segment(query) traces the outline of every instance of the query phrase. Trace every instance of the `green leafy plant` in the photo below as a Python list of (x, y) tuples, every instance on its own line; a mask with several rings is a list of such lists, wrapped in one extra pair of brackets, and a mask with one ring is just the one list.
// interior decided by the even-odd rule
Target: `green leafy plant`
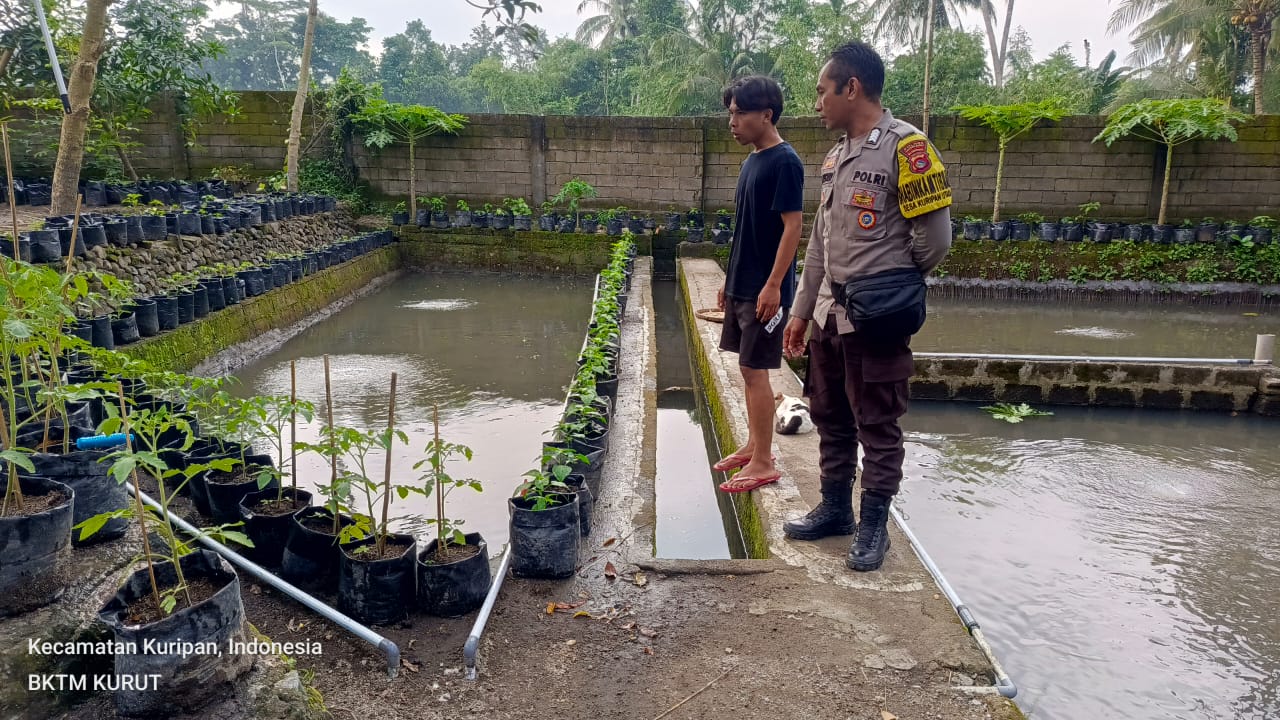
[(999, 223), (1004, 161), (1007, 148), (1010, 142), (1033, 128), (1042, 121), (1059, 121), (1069, 112), (1061, 98), (1051, 98), (1042, 101), (1003, 105), (959, 105), (954, 109), (962, 117), (979, 122), (996, 133), (998, 144), (998, 153), (992, 220)]
[(1014, 405), (1007, 403), (998, 403), (992, 406), (984, 406), (980, 409), (987, 411), (992, 418), (1014, 424), (1023, 422), (1027, 418), (1031, 417), (1052, 416), (1052, 412), (1037, 410), (1025, 403)]
[(465, 126), (467, 121), (463, 115), (445, 113), (433, 107), (392, 103), (378, 96), (368, 101), (360, 111), (349, 116), (352, 124), (364, 134), (366, 146), (381, 149), (398, 142), (409, 145), (409, 182), (410, 212), (416, 214), (416, 145), (427, 137), (437, 134), (455, 134)]
[(532, 215), (532, 210), (524, 198), (507, 198), (502, 202), (514, 216), (522, 216), (526, 217)]
[[(434, 527), (437, 539), (436, 552), (438, 561), (444, 562), (446, 548), (450, 545), (465, 545), (465, 538), (460, 528), (464, 521), (449, 519), (446, 514), (446, 502), (448, 495), (457, 489), (465, 487), (478, 492), (483, 491), (480, 482), (473, 479), (452, 477), (446, 470), (446, 464), (459, 459), (472, 460), (472, 451), (468, 446), (442, 441), (439, 431), (438, 408), (433, 408), (433, 439), (425, 450), (426, 457), (414, 465), (415, 470), (427, 469), (419, 479), (421, 486), (411, 489), (429, 498), (434, 495), (436, 503), (435, 517), (428, 520)], [(400, 492), (407, 494), (407, 488)]]
[(573, 472), (571, 463), (576, 461), (585, 462), (587, 457), (568, 449), (545, 447), (542, 453), (535, 461), (538, 466), (524, 474), (526, 480), (516, 488), (514, 496), (533, 502), (532, 511), (542, 511), (559, 504), (571, 490), (564, 480)]
[(461, 199), (457, 201), (456, 206), (457, 211), (465, 213), (472, 211), (467, 201)]
[(443, 196), (439, 196), (437, 197), (432, 197), (428, 199), (428, 204), (432, 213), (435, 214), (441, 214), (446, 212), (447, 198)]
[(131, 193), (124, 196), (121, 201), (121, 205), (128, 207), (138, 207), (142, 198), (142, 195), (138, 193)]
[(1248, 226), (1263, 229), (1268, 229), (1274, 231), (1280, 228), (1280, 222), (1271, 216), (1261, 215), (1252, 219), (1248, 222)]
[(1121, 139), (1131, 136), (1162, 144), (1166, 147), (1165, 172), (1162, 188), (1161, 202), (1157, 225), (1166, 224), (1169, 189), (1174, 157), (1174, 149), (1178, 146), (1192, 141), (1226, 139), (1234, 142), (1238, 137), (1235, 126), (1248, 118), (1216, 98), (1197, 99), (1172, 99), (1168, 100), (1148, 99), (1125, 105), (1109, 116), (1106, 127), (1093, 141), (1103, 140), (1108, 146)]
[(1018, 215), (1017, 218), (1021, 221), (1029, 225), (1035, 226), (1045, 222), (1045, 218), (1042, 214), (1034, 212), (1026, 212)]
[(570, 215), (576, 217), (582, 200), (596, 198), (598, 193), (593, 186), (578, 178), (574, 178), (566, 183), (552, 199), (552, 203), (558, 206), (563, 205), (567, 207)]

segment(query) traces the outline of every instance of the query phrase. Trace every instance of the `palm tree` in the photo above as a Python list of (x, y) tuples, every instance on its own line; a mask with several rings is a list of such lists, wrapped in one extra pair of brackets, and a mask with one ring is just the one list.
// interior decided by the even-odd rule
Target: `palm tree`
[(991, 55), (993, 76), (995, 88), (1000, 89), (1004, 88), (1005, 66), (1008, 54), (1008, 42), (1012, 23), (1015, 0), (1006, 0), (1005, 15), (1000, 41), (997, 43), (997, 27), (999, 27), (994, 3), (988, 0), (980, 4)]
[(658, 70), (672, 79), (673, 83), (667, 100), (668, 112), (675, 114), (713, 112), (720, 107), (721, 91), (734, 79), (754, 72), (754, 58), (750, 49), (756, 46), (765, 25), (757, 12), (742, 16), (732, 12), (724, 0), (703, 0), (695, 11), (691, 6), (689, 16), (694, 24), (692, 28), (662, 36), (654, 42), (651, 53)]
[(929, 10), (933, 10), (934, 32), (955, 28), (963, 31), (962, 12), (969, 9), (982, 10), (990, 4), (990, 0), (880, 0), (875, 35), (880, 40), (900, 44), (905, 44), (917, 49), (924, 43)]
[(583, 20), (576, 33), (576, 38), (578, 42), (599, 47), (607, 46), (619, 41), (635, 37), (640, 31), (636, 0), (581, 0), (577, 12), (581, 15), (593, 6), (602, 13)]
[(1254, 114), (1259, 115), (1263, 113), (1264, 107), (1266, 68), (1268, 51), (1275, 37), (1277, 26), (1276, 21), (1280, 16), (1280, 0), (1238, 0), (1234, 3), (1231, 24), (1246, 31), (1249, 35), (1252, 64)]
[(1198, 71), (1215, 72), (1213, 96), (1229, 98), (1234, 87), (1226, 85), (1235, 75), (1234, 68), (1242, 54), (1246, 61), (1245, 71), (1251, 76), (1255, 113), (1262, 113), (1269, 51), (1273, 48), (1280, 15), (1280, 0), (1122, 0), (1109, 22), (1109, 31), (1116, 32), (1132, 27), (1133, 59), (1140, 65), (1149, 65), (1163, 59), (1184, 58), (1195, 63)]

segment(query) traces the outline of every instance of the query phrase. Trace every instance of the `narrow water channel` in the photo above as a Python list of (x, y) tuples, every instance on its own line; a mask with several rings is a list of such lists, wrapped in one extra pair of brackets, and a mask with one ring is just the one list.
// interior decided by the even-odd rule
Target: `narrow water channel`
[(704, 398), (696, 387), (684, 324), (679, 284), (671, 279), (656, 279), (652, 282), (658, 353), (657, 450), (655, 555), (662, 558), (702, 559), (745, 558), (746, 554), (729, 496), (718, 492), (711, 465), (719, 459)]
[[(431, 438), (433, 405), (439, 406), (442, 439), (471, 447), (474, 460), (447, 466), (450, 475), (481, 480), (483, 493), (460, 489), (449, 496), (447, 515), (465, 521), (464, 530), (481, 532), (496, 555), (508, 536), (506, 501), (526, 471), (536, 466), (545, 432), (557, 422), (586, 328), (592, 293), (590, 279), (522, 277), (488, 274), (409, 274), (296, 336), (279, 349), (237, 372), (245, 394), (289, 394), (291, 359), (298, 362), (298, 395), (323, 409), (325, 398), (322, 355), (330, 356), (336, 424), (362, 429), (386, 428), (390, 374), (398, 373), (397, 426), (409, 435), (410, 446), (398, 446), (393, 455), (393, 484), (417, 484), (418, 471), (412, 470)], [(329, 470), (325, 459), (312, 455), (299, 459), (299, 486), (310, 488), (328, 481)], [(393, 515), (430, 514), (436, 501), (414, 496), (393, 503)], [(323, 416), (300, 426), (299, 440), (316, 441)], [(381, 479), (382, 455), (368, 463)]]
[(1263, 418), (1096, 409), (1054, 408), (1055, 416), (1012, 425), (991, 419), (975, 405), (918, 402), (904, 420), (909, 446), (901, 509), (952, 584), (973, 609), (1020, 689), (1018, 703), (1032, 720), (1077, 720), (1085, 718), (1262, 720), (1280, 717), (1280, 426)]
[(913, 350), (927, 352), (947, 352), (1174, 357), (1253, 358), (1256, 334), (1280, 333), (1280, 312), (1236, 307), (1199, 308), (1168, 306), (1119, 307), (1093, 304), (1041, 303), (1014, 301), (958, 301), (929, 298), (929, 319), (912, 342)]

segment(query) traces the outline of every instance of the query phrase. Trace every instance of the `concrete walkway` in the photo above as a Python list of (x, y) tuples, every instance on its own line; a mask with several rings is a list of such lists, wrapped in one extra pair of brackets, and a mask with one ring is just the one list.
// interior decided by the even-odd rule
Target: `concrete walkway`
[[(774, 437), (774, 450), (783, 478), (777, 483), (746, 495), (734, 496), (740, 519), (756, 521), (759, 538), (755, 552), (802, 570), (814, 589), (842, 604), (858, 608), (858, 617), (873, 628), (907, 641), (902, 648), (913, 660), (945, 667), (960, 658), (967, 667), (988, 664), (956, 619), (954, 612), (896, 524), (891, 524), (891, 549), (882, 570), (871, 573), (855, 573), (845, 567), (845, 557), (853, 537), (807, 542), (789, 540), (782, 534), (783, 521), (804, 515), (820, 500), (817, 463), (819, 438), (816, 433)], [(718, 407), (711, 408), (725, 452), (744, 443), (748, 434), (743, 382), (735, 355), (718, 350), (721, 324), (693, 318), (693, 311), (716, 307), (716, 296), (725, 279), (722, 271), (714, 260), (684, 259), (680, 261), (680, 278), (693, 328), (691, 346), (705, 391)], [(774, 391), (801, 398), (801, 383), (785, 364), (771, 375)], [(868, 665), (876, 665), (885, 648), (866, 646)], [(990, 674), (974, 679), (979, 683), (993, 682)]]

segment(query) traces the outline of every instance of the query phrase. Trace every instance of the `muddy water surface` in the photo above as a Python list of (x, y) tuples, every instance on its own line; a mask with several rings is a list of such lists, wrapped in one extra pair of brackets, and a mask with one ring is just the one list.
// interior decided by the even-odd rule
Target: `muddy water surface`
[(1054, 407), (1055, 416), (1012, 425), (991, 419), (974, 405), (915, 403), (904, 421), (909, 443), (902, 509), (936, 561), (978, 618), (1020, 689), (1018, 704), (1031, 718), (1062, 720), (1101, 718), (1147, 720), (1220, 718), (1263, 720), (1280, 716), (1280, 422), (1260, 418)]
[(1239, 308), (1198, 308), (1150, 305), (1133, 307), (1082, 304), (937, 300), (930, 298), (927, 323), (911, 343), (916, 351), (945, 352), (1177, 357), (1253, 358), (1256, 334), (1280, 334), (1280, 311)]
[[(274, 352), (238, 372), (245, 394), (289, 394), (291, 359), (298, 362), (299, 396), (323, 408), (325, 395), (321, 356), (329, 354), (337, 424), (362, 429), (386, 428), (390, 374), (398, 373), (397, 426), (408, 434), (411, 443), (393, 452), (393, 483), (415, 483), (420, 471), (412, 470), (431, 438), (433, 404), (438, 406), (443, 439), (471, 447), (474, 460), (447, 466), (450, 475), (481, 480), (485, 489), (480, 494), (464, 488), (448, 496), (448, 516), (465, 520), (464, 531), (481, 531), (496, 555), (508, 537), (506, 502), (524, 472), (536, 466), (544, 433), (557, 422), (586, 328), (592, 292), (590, 279), (516, 277), (488, 274), (409, 274), (310, 328)], [(299, 461), (299, 485), (311, 488), (330, 477), (326, 459), (306, 454)], [(432, 513), (435, 500), (412, 496), (391, 506), (393, 516)], [(316, 441), (322, 426), (319, 419), (300, 425), (299, 440)], [(371, 474), (381, 479), (385, 455), (370, 455)]]

